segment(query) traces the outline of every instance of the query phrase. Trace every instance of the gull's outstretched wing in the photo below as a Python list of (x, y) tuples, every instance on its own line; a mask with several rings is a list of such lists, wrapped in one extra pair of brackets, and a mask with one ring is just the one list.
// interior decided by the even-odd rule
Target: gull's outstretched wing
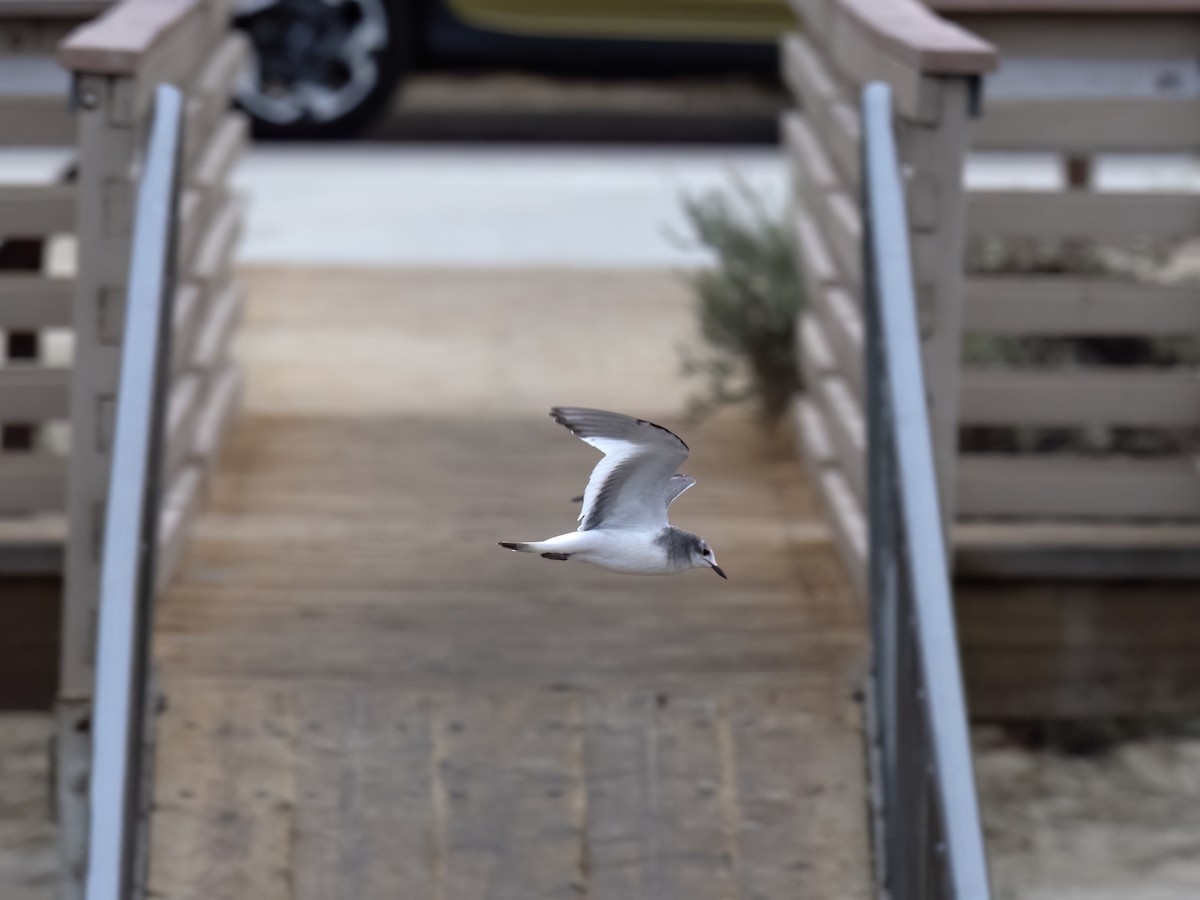
[(695, 482), (687, 476), (673, 477), (689, 453), (686, 444), (667, 429), (643, 420), (607, 411), (555, 406), (550, 415), (581, 439), (605, 454), (593, 471), (585, 490), (578, 531), (600, 528), (652, 528), (667, 526), (667, 507), (672, 500)]
[(672, 475), (668, 484), (666, 494), (666, 503), (668, 507), (676, 499), (683, 493), (696, 484), (696, 479), (686, 474), (679, 473)]

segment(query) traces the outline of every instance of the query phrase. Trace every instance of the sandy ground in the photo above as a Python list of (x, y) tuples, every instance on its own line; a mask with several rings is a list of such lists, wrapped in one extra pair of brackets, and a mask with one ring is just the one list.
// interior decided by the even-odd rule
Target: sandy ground
[(1013, 745), (998, 728), (976, 728), (975, 733), (977, 777), (997, 900), (1193, 900), (1200, 895), (1200, 738), (1156, 738), (1126, 742), (1096, 757), (1070, 757), (1053, 751), (1031, 752)]

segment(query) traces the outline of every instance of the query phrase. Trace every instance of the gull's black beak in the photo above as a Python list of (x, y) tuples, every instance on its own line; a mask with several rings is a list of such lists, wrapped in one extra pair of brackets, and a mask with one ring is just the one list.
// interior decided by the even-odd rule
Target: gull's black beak
[(727, 576), (719, 565), (713, 564), (711, 567), (714, 572), (724, 579), (727, 579)]

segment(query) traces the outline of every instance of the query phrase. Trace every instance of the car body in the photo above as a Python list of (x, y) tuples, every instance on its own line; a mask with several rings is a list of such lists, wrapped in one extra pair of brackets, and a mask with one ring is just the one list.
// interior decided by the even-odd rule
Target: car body
[(386, 106), (398, 82), (409, 73), (452, 68), (502, 68), (597, 77), (632, 77), (709, 73), (774, 73), (776, 37), (795, 19), (782, 0), (238, 0), (236, 23), (249, 36), (254, 59), (238, 97), (262, 136), (317, 138), (347, 136), (367, 126)]

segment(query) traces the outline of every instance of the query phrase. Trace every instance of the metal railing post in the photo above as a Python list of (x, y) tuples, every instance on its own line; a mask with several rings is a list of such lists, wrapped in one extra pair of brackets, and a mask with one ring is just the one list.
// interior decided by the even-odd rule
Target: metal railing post
[(880, 783), (876, 851), (882, 875), (881, 892), (889, 900), (986, 900), (990, 896), (984, 848), (972, 770), (964, 700), (916, 312), (907, 212), (893, 130), (890, 88), (877, 82), (863, 91), (862, 187), (867, 360), (870, 592), (873, 658), (870, 688), (872, 739), (879, 749), (872, 776)]
[(129, 900), (135, 889), (140, 823), (143, 816), (143, 745), (160, 497), (160, 475), (174, 272), (174, 242), (183, 105), (179, 89), (161, 85), (156, 92), (152, 130), (144, 156), (137, 198), (110, 481), (105, 518), (98, 625), (86, 885), (86, 900)]

